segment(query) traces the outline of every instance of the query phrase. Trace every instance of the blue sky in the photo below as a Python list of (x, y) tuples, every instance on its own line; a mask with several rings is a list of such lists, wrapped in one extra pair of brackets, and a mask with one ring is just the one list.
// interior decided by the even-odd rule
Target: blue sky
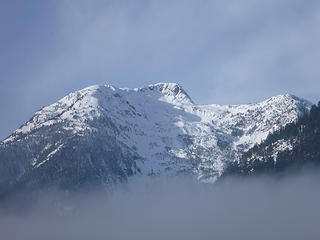
[(319, 101), (320, 77), (319, 59), (320, 55), (320, 2), (311, 0), (267, 0), (228, 0), (224, 1), (206, 0), (150, 0), (124, 1), (38, 0), (29, 1), (19, 0), (1, 0), (0, 5), (0, 112), (0, 139), (4, 138), (30, 118), (36, 110), (57, 100), (70, 92), (90, 85), (107, 83), (119, 87), (137, 87), (159, 82), (179, 82), (196, 103), (207, 103), (230, 104), (256, 102), (280, 93), (291, 93), (314, 102)]

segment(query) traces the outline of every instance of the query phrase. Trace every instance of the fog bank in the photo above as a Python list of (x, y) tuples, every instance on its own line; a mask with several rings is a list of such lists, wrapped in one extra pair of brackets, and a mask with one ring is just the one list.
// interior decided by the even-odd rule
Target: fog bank
[(214, 186), (197, 184), (188, 179), (154, 180), (145, 180), (127, 186), (116, 192), (111, 193), (91, 192), (74, 195), (58, 192), (42, 192), (35, 208), (30, 211), (22, 213), (10, 213), (2, 211), (0, 219), (0, 239), (138, 239), (302, 239), (319, 239), (320, 235), (319, 221), (320, 217), (320, 191), (318, 184), (320, 179), (319, 172), (303, 172), (294, 177), (290, 176), (280, 179), (265, 177), (246, 179), (233, 178)]

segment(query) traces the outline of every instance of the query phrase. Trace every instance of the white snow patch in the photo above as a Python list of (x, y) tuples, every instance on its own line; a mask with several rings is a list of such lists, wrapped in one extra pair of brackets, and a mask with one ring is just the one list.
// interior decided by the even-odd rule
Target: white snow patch
[(50, 158), (60, 150), (64, 144), (60, 144), (57, 148), (48, 154), (45, 160), (41, 162), (34, 166), (37, 168), (39, 167), (49, 160), (50, 160)]

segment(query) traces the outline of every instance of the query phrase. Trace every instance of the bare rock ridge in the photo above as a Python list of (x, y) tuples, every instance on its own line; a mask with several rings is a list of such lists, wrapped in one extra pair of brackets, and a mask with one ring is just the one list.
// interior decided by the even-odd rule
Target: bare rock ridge
[(224, 106), (215, 104), (203, 105), (195, 104), (181, 86), (175, 83), (159, 83), (147, 87), (131, 89), (113, 87), (109, 85), (89, 87), (72, 93), (35, 113), (31, 119), (0, 144), (0, 194), (16, 186), (25, 186), (32, 187), (52, 185), (68, 189), (94, 184), (108, 186), (117, 182), (126, 181), (133, 177), (146, 176), (173, 176), (186, 173), (204, 182), (214, 182), (222, 173), (226, 164), (239, 159), (241, 154), (266, 138), (269, 133), (295, 120), (302, 114), (310, 110), (311, 103), (288, 94), (275, 96), (260, 103)]

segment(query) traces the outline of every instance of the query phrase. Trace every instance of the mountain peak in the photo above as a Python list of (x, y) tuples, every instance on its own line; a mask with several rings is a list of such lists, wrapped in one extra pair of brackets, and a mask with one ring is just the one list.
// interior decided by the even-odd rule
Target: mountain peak
[(145, 92), (156, 92), (161, 93), (163, 100), (176, 103), (181, 103), (192, 104), (194, 103), (190, 97), (178, 83), (169, 83), (161, 82), (159, 83), (153, 84), (146, 86), (148, 87), (139, 88), (138, 91)]
[(286, 93), (284, 94), (280, 94), (272, 97), (262, 102), (263, 103), (281, 104), (283, 105), (292, 104), (296, 106), (296, 107), (300, 109), (300, 113), (299, 115), (305, 112), (306, 109), (310, 109), (310, 108), (312, 104), (311, 102), (302, 98), (300, 98), (292, 94)]
[(311, 103), (312, 105), (312, 103), (302, 98), (301, 98), (289, 93), (283, 93), (285, 94), (281, 94), (271, 97), (265, 101), (277, 100), (276, 101), (290, 100), (294, 100), (297, 101), (304, 102), (310, 105)]
[(154, 84), (150, 84), (149, 87), (157, 87), (161, 88), (174, 90), (177, 89), (182, 89), (181, 85), (177, 84), (179, 83), (169, 82), (161, 82)]

